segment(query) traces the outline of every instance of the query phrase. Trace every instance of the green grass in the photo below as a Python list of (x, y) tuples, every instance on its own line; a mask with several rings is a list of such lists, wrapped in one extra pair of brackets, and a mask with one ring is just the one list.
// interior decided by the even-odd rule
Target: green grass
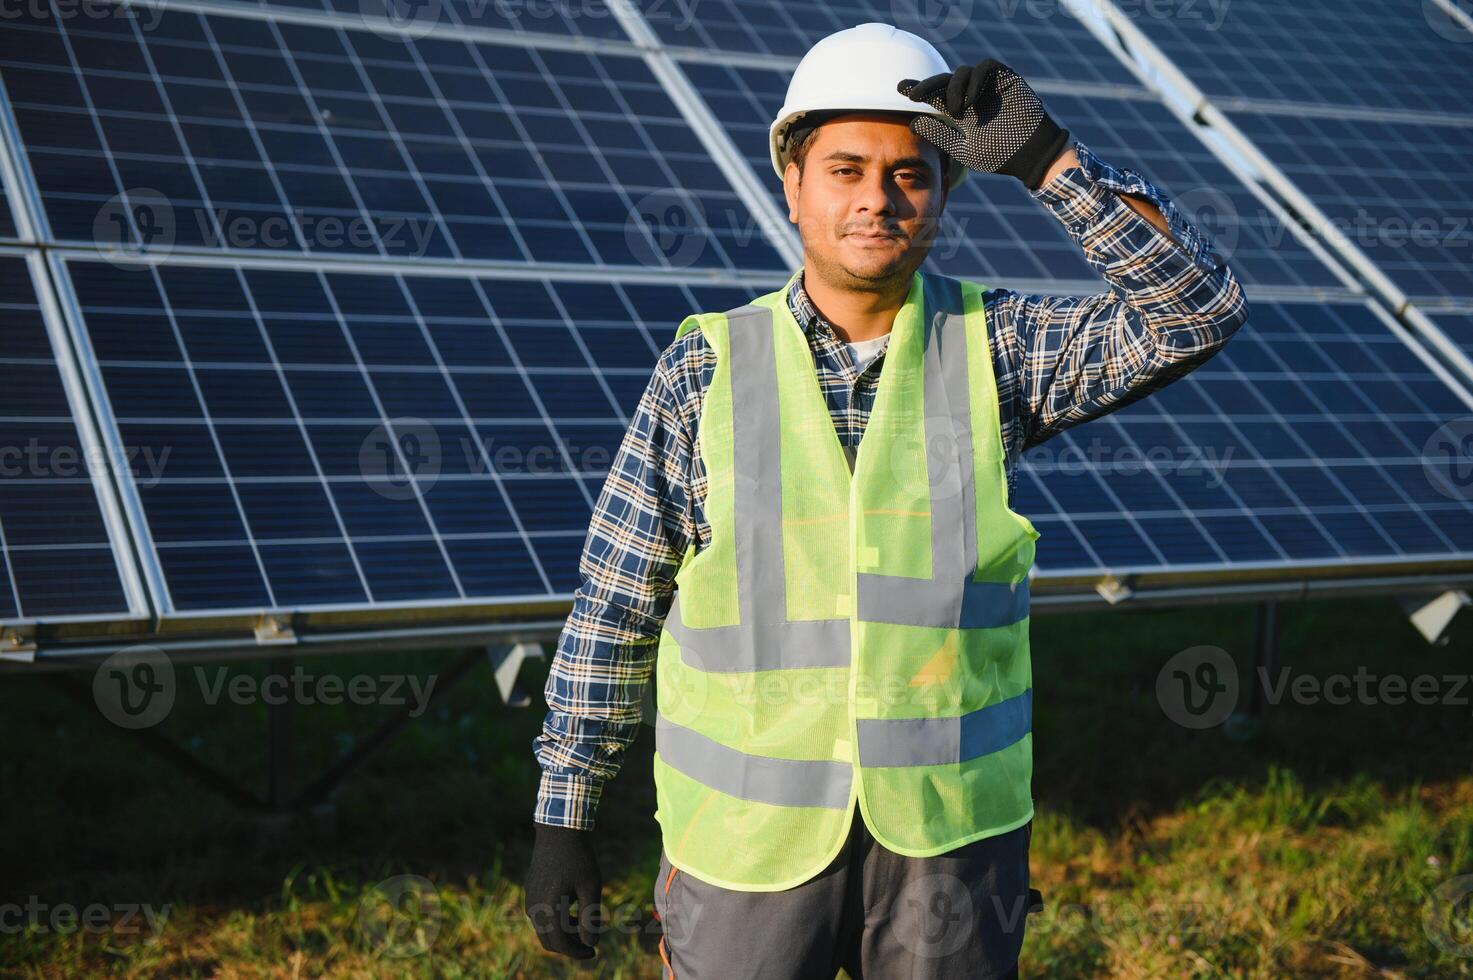
[[(647, 730), (606, 794), (597, 835), (606, 889), (619, 928), (604, 935), (597, 961), (581, 964), (544, 955), (520, 909), (537, 775), (530, 748), (541, 722), (545, 664), (523, 672), (534, 708), (506, 709), (482, 667), (341, 786), (333, 811), (280, 822), (243, 814), (149, 754), (97, 714), (83, 711), (43, 677), (6, 676), (1, 684), (0, 976), (154, 976), (659, 977), (647, 915), (659, 851)], [(1174, 652), (1204, 643), (1224, 647), (1248, 673), (1251, 609), (1221, 606), (1202, 610), (1038, 617), (1032, 626), (1036, 694), (1033, 877), (1048, 906), (1028, 919), (1025, 977), (1473, 977), (1473, 920), (1464, 904), (1448, 925), (1465, 956), (1441, 950), (1429, 939), (1423, 915), (1433, 889), (1473, 868), (1473, 706), (1278, 704), (1247, 740), (1174, 726), (1155, 703), (1155, 674)], [(1427, 648), (1389, 600), (1284, 605), (1279, 665), (1301, 675), (1473, 672), (1473, 623), (1460, 622), (1447, 648)], [(265, 707), (204, 703), (187, 669), (178, 704), (160, 730), (245, 784), (264, 786)], [(315, 705), (293, 709), (295, 775), (313, 775), (372, 727), (383, 708)], [(439, 652), (303, 660), (313, 674), (435, 674), (458, 654)], [(60, 906), (95, 906), (114, 919), (115, 928), (52, 928), (49, 915)], [(379, 890), (385, 881), (427, 890), (428, 900), (386, 920)], [(144, 904), (167, 916), (156, 929), (124, 914)], [(25, 907), (39, 903), (48, 910), (33, 927)], [(261, 663), (228, 668), (261, 677)]]

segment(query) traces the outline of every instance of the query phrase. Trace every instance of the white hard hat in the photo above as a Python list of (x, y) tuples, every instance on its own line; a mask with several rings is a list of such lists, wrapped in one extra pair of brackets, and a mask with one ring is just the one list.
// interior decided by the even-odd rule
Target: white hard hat
[[(792, 128), (806, 113), (837, 110), (871, 110), (923, 113), (947, 119), (946, 113), (898, 93), (897, 84), (907, 78), (919, 80), (951, 70), (935, 47), (919, 36), (887, 24), (870, 22), (830, 34), (816, 42), (801, 59), (791, 78), (784, 104), (769, 129), (770, 153), (775, 172), (782, 178), (788, 159), (787, 139)], [(966, 167), (954, 159), (950, 161), (949, 186), (954, 188), (965, 176)]]

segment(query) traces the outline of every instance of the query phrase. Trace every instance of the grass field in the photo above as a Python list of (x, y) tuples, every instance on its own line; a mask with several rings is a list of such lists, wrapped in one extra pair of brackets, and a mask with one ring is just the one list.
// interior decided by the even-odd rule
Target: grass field
[[(659, 977), (647, 916), (659, 848), (650, 771), (652, 732), (644, 731), (602, 806), (597, 840), (614, 920), (595, 961), (579, 964), (544, 955), (520, 909), (537, 775), (530, 748), (542, 718), (543, 664), (523, 671), (533, 708), (507, 709), (485, 668), (447, 695), (340, 788), (333, 810), (283, 823), (246, 815), (147, 753), (96, 712), (85, 712), (46, 679), (8, 675), (0, 685), (0, 975), (11, 976)], [(1222, 609), (1036, 617), (1034, 624), (1036, 818), (1031, 871), (1047, 907), (1030, 918), (1023, 967), (1025, 977), (1473, 977), (1473, 917), (1465, 900), (1440, 918), (1430, 895), (1473, 873), (1473, 689), (1439, 680), (1440, 704), (1278, 703), (1247, 739), (1185, 729), (1167, 719), (1156, 699), (1156, 673), (1175, 652), (1205, 643), (1229, 650), (1249, 681), (1251, 609)], [(1363, 667), (1371, 676), (1473, 673), (1473, 615), (1458, 623), (1450, 646), (1429, 649), (1389, 600), (1355, 600), (1282, 606), (1280, 669), (1319, 681)], [(208, 704), (191, 669), (184, 669), (175, 708), (158, 729), (251, 786), (264, 785), (265, 711), (263, 704)], [(373, 727), (381, 706), (295, 705), (295, 771), (313, 774)], [(433, 675), (457, 656), (443, 652), (309, 659), (303, 665), (313, 675)], [(206, 670), (206, 685), (229, 675), (262, 676), (261, 663)], [(385, 893), (419, 896), (388, 917)]]

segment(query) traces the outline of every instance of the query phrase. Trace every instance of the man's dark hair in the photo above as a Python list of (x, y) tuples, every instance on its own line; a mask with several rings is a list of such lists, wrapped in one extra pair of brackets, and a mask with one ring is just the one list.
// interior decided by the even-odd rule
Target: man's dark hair
[[(790, 158), (798, 167), (801, 175), (808, 154), (819, 126), (830, 119), (845, 114), (845, 110), (810, 112), (796, 122), (789, 131), (788, 141), (791, 145)], [(944, 187), (949, 186), (950, 160), (949, 155), (933, 144), (929, 144), (937, 152), (940, 163), (939, 182)]]

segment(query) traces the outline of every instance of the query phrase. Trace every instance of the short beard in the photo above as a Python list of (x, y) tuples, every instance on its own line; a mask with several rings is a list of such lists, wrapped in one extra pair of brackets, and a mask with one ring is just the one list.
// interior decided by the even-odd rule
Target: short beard
[(805, 255), (812, 264), (814, 270), (824, 282), (835, 288), (850, 292), (886, 293), (896, 291), (912, 282), (915, 272), (924, 261), (925, 255), (921, 255), (918, 261), (911, 262), (909, 252), (905, 261), (890, 270), (875, 276), (865, 276), (829, 259), (820, 253), (805, 248)]

